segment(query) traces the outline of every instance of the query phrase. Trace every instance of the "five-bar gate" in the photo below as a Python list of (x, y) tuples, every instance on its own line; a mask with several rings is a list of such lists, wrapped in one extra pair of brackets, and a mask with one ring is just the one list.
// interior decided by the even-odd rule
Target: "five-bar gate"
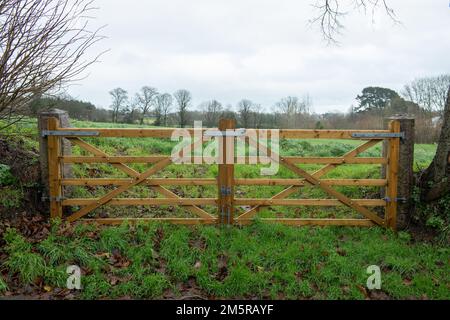
[[(185, 224), (249, 224), (256, 217), (260, 209), (269, 206), (347, 206), (364, 217), (343, 219), (285, 218), (266, 218), (261, 221), (282, 223), (292, 225), (334, 225), (367, 226), (378, 225), (395, 229), (397, 210), (397, 179), (399, 155), (399, 146), (401, 135), (399, 122), (395, 120), (390, 122), (388, 130), (315, 130), (283, 129), (279, 130), (279, 137), (289, 139), (355, 139), (362, 142), (359, 146), (339, 157), (314, 157), (280, 156), (266, 146), (261, 146), (259, 141), (248, 137), (247, 143), (252, 146), (265, 148), (273, 159), (279, 159), (279, 164), (294, 173), (298, 177), (293, 179), (264, 178), (254, 179), (234, 178), (234, 163), (219, 164), (218, 177), (214, 178), (188, 178), (176, 179), (158, 178), (152, 177), (172, 163), (171, 156), (122, 156), (110, 155), (84, 140), (84, 137), (94, 137), (100, 139), (107, 137), (141, 137), (170, 138), (174, 129), (152, 129), (60, 128), (56, 118), (49, 118), (47, 130), (42, 133), (48, 140), (49, 189), (51, 218), (63, 218), (63, 207), (78, 206), (78, 210), (65, 217), (70, 223), (79, 219), (107, 224), (116, 224), (125, 221), (154, 220)], [(97, 217), (85, 219), (88, 214), (106, 204), (115, 206), (124, 205), (179, 205), (194, 214), (197, 218), (101, 218)], [(67, 178), (62, 175), (63, 166), (70, 163), (107, 163), (126, 174), (129, 178), (96, 178)], [(326, 174), (343, 164), (380, 164), (386, 166), (386, 177), (382, 179), (324, 179)], [(235, 185), (286, 186), (283, 191), (270, 198), (235, 198)], [(217, 186), (217, 198), (182, 198), (165, 187), (169, 185)], [(384, 188), (386, 197), (373, 199), (352, 199), (337, 191), (333, 186), (376, 186)], [(63, 197), (63, 188), (67, 186), (114, 186), (115, 188), (99, 198), (77, 198), (67, 199)], [(146, 185), (164, 197), (162, 198), (120, 198), (121, 194), (137, 185)], [(314, 186), (320, 189), (331, 198), (317, 199), (287, 199), (304, 186)], [(61, 154), (62, 139), (67, 139), (74, 145), (91, 154), (90, 156), (74, 156)], [(382, 141), (386, 141), (388, 145), (386, 156), (381, 157), (356, 157)], [(218, 132), (235, 129), (233, 120), (222, 119), (219, 124)], [(313, 173), (301, 169), (297, 164), (320, 164), (324, 166)], [(143, 172), (139, 172), (130, 167), (128, 163), (145, 163), (153, 165)], [(220, 151), (226, 160), (226, 145), (239, 137), (224, 136)], [(202, 206), (217, 205), (217, 214), (207, 212)], [(384, 207), (384, 215), (373, 211), (372, 207)], [(246, 206), (251, 207), (244, 212), (236, 211), (237, 206)], [(196, 129), (187, 129), (194, 137)]]

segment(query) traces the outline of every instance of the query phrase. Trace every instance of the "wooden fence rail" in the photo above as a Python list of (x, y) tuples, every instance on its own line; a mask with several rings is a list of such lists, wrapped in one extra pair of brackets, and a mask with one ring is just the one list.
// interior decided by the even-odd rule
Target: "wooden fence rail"
[[(272, 178), (234, 178), (235, 164), (254, 164), (261, 163), (261, 157), (238, 157), (227, 153), (235, 142), (236, 136), (219, 136), (221, 157), (234, 159), (234, 163), (218, 164), (218, 176), (214, 178), (159, 178), (153, 176), (174, 162), (170, 156), (155, 155), (141, 156), (124, 156), (110, 155), (82, 139), (84, 138), (122, 137), (127, 138), (136, 137), (171, 138), (174, 129), (134, 129), (60, 128), (57, 118), (49, 118), (47, 128), (43, 133), (47, 138), (48, 154), (50, 209), (52, 218), (63, 218), (63, 207), (80, 207), (65, 218), (72, 222), (90, 215), (98, 208), (104, 205), (119, 206), (152, 205), (172, 205), (181, 206), (196, 216), (195, 218), (90, 218), (86, 220), (109, 224), (117, 224), (125, 220), (132, 221), (165, 221), (184, 224), (237, 224), (244, 225), (252, 222), (262, 208), (272, 206), (347, 206), (365, 218), (361, 219), (349, 218), (346, 219), (274, 218), (260, 220), (270, 223), (276, 222), (292, 225), (341, 225), (364, 226), (378, 225), (395, 229), (397, 212), (397, 186), (400, 139), (402, 135), (399, 122), (395, 120), (391, 121), (388, 130), (310, 130), (282, 129), (278, 131), (279, 138), (294, 139), (344, 139), (361, 140), (361, 145), (339, 157), (320, 157), (280, 156), (275, 151), (251, 137), (246, 137), (249, 146), (265, 150), (269, 157), (297, 177), (288, 179)], [(342, 165), (373, 164), (386, 166), (387, 174), (385, 179), (336, 179), (322, 178), (329, 172)], [(109, 164), (128, 176), (124, 178), (81, 178), (63, 177), (62, 166), (69, 164), (92, 164), (95, 163)], [(368, 186), (385, 188), (387, 197), (375, 199), (352, 199), (335, 189), (334, 186)], [(235, 186), (257, 186), (284, 186), (287, 188), (270, 198), (235, 198)], [(164, 186), (217, 186), (217, 198), (182, 198)], [(95, 198), (64, 198), (64, 187), (81, 186), (88, 187), (103, 186), (110, 187), (105, 195)], [(138, 185), (149, 187), (163, 198), (120, 198), (123, 193)], [(318, 188), (330, 198), (312, 199), (287, 199), (306, 185)], [(387, 141), (389, 147), (386, 157), (357, 157), (362, 153), (382, 141)], [(62, 155), (61, 150), (62, 139), (66, 139), (91, 155), (87, 156)], [(217, 130), (224, 133), (235, 128), (234, 120), (221, 119)], [(302, 169), (298, 164), (311, 164), (324, 165), (318, 170), (311, 173)], [(195, 164), (210, 163), (215, 159), (204, 158), (188, 155)], [(152, 164), (143, 172), (139, 172), (128, 165), (135, 163)], [(202, 139), (206, 130), (186, 129), (193, 136)], [(272, 135), (272, 130), (258, 129), (255, 134), (265, 134), (269, 139)], [(203, 206), (217, 206), (217, 214), (208, 213)], [(384, 216), (372, 210), (372, 206), (384, 208)], [(243, 212), (237, 210), (239, 206), (248, 206)]]

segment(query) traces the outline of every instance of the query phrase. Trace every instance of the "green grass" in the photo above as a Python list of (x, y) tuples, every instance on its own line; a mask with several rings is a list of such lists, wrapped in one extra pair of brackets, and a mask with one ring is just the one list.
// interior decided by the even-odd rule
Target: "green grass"
[(258, 223), (240, 228), (221, 228), (208, 226), (190, 227), (162, 224), (139, 224), (135, 226), (124, 225), (97, 229), (92, 226), (76, 225), (72, 231), (64, 234), (55, 228), (46, 240), (31, 245), (17, 232), (10, 230), (5, 234), (6, 250), (10, 255), (5, 264), (11, 275), (18, 274), (23, 284), (33, 284), (39, 276), (44, 278), (42, 286), (59, 287), (64, 286), (65, 280), (64, 270), (68, 265), (77, 264), (82, 268), (82, 288), (76, 297), (83, 299), (117, 298), (126, 296), (136, 298), (162, 298), (166, 296), (182, 297), (185, 293), (179, 289), (193, 287), (204, 296), (210, 298), (319, 299), (365, 299), (362, 289), (366, 284), (368, 275), (365, 271), (369, 265), (379, 265), (382, 271), (382, 291), (391, 298), (399, 299), (427, 297), (431, 299), (449, 299), (449, 248), (423, 243), (412, 243), (407, 233), (396, 234), (380, 228), (305, 227), (299, 228)]

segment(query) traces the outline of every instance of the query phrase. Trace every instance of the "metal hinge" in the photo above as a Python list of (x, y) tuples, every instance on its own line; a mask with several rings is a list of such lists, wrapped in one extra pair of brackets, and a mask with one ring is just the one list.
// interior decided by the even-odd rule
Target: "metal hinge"
[(207, 137), (237, 137), (244, 136), (246, 132), (246, 129), (239, 129), (235, 130), (228, 130), (224, 131), (214, 130), (208, 130), (204, 132), (204, 136)]
[(354, 138), (366, 138), (373, 139), (380, 138), (378, 139), (393, 138), (399, 138), (404, 139), (405, 137), (405, 133), (403, 132), (399, 132), (401, 133), (352, 133), (351, 137), (352, 136)]
[(68, 137), (72, 136), (76, 137), (77, 136), (99, 136), (100, 133), (97, 131), (58, 131), (46, 130), (42, 130), (41, 135), (42, 137), (51, 136), (59, 136)]
[(54, 197), (48, 197), (45, 196), (41, 197), (41, 200), (45, 202), (46, 201), (52, 201), (61, 202), (65, 200), (67, 200), (67, 198), (65, 197), (60, 196)]
[(220, 217), (220, 221), (229, 225), (231, 222), (231, 210), (229, 206), (228, 208), (227, 206), (226, 211), (222, 205), (221, 210)]
[[(399, 203), (397, 202), (405, 203), (409, 200), (408, 199), (404, 197), (400, 197), (402, 198), (394, 198), (394, 202), (396, 202)], [(382, 200), (385, 200), (387, 202), (392, 202), (392, 199), (388, 197), (386, 197)]]
[(227, 196), (231, 195), (231, 187), (227, 187), (223, 186), (221, 188), (221, 195), (226, 196)]

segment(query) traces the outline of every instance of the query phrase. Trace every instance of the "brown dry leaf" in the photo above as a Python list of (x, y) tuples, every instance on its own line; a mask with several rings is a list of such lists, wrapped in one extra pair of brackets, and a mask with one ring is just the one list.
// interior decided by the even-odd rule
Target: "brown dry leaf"
[(202, 265), (200, 261), (197, 261), (194, 266), (194, 269), (198, 269), (197, 270), (201, 268), (201, 264)]
[(368, 293), (365, 287), (361, 286), (362, 285), (357, 285), (358, 290), (364, 295), (367, 300), (369, 297)]
[(123, 260), (118, 263), (113, 266), (124, 268), (128, 267), (131, 263), (131, 261), (127, 260)]
[(337, 254), (339, 254), (341, 256), (346, 256), (347, 254), (347, 252), (343, 249), (338, 247), (336, 250)]
[(99, 258), (105, 257), (108, 258), (112, 257), (110, 256), (112, 255), (108, 252), (104, 252), (102, 253), (98, 253), (94, 255)]
[(43, 287), (46, 292), (48, 292), (52, 291), (52, 287), (47, 285)]
[(370, 292), (370, 299), (375, 300), (390, 300), (389, 294), (388, 296), (385, 292), (384, 292), (380, 290), (374, 290)]
[(119, 278), (115, 276), (112, 276), (110, 280), (110, 284), (114, 286), (115, 285), (119, 282)]

